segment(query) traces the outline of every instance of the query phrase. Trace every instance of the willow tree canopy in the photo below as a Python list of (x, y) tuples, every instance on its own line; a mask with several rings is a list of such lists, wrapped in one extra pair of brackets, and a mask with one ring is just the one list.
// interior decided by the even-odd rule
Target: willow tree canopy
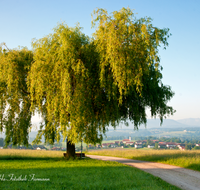
[[(45, 37), (33, 42), (33, 62), (30, 62), (31, 58), (25, 58), (29, 55), (32, 55), (28, 50), (17, 51), (18, 58), (22, 53), (23, 55), (18, 62), (23, 65), (21, 69), (13, 67), (15, 61), (8, 56), (14, 56), (14, 51), (3, 53), (0, 60), (1, 84), (1, 110), (7, 111), (9, 118), (15, 120), (23, 110), (20, 102), (26, 102), (30, 113), (39, 112), (42, 116), (44, 120), (44, 124), (38, 134), (38, 140), (44, 134), (46, 141), (53, 143), (55, 139), (60, 140), (60, 134), (62, 134), (74, 143), (82, 139), (88, 143), (95, 143), (101, 141), (108, 125), (117, 126), (120, 121), (125, 121), (129, 120), (133, 121), (136, 129), (141, 124), (146, 122), (146, 108), (150, 108), (152, 116), (158, 116), (162, 120), (168, 114), (173, 114), (174, 111), (172, 107), (167, 106), (167, 102), (172, 98), (174, 94), (169, 86), (164, 86), (161, 81), (162, 77), (158, 49), (161, 44), (165, 47), (168, 45), (167, 41), (169, 29), (160, 29), (153, 26), (150, 18), (146, 18), (136, 19), (132, 11), (128, 8), (122, 8), (119, 12), (116, 11), (109, 15), (106, 10), (100, 9), (94, 11), (92, 24), (97, 29), (91, 38), (83, 34), (80, 27), (71, 28), (64, 24), (60, 24), (55, 28), (53, 33)], [(14, 124), (10, 127), (5, 122), (4, 126), (6, 131), (15, 129)], [(22, 110), (16, 112), (17, 116), (9, 116), (9, 110)], [(22, 125), (15, 125), (23, 131), (27, 130), (28, 125), (20, 126)], [(19, 87), (18, 80), (23, 82), (23, 89)], [(28, 92), (26, 95), (26, 101), (23, 98), (23, 91)], [(5, 110), (5, 105), (9, 105), (11, 109)], [(9, 77), (3, 77), (7, 72), (10, 73)], [(15, 103), (10, 102), (12, 96)], [(15, 109), (12, 105), (16, 105)]]

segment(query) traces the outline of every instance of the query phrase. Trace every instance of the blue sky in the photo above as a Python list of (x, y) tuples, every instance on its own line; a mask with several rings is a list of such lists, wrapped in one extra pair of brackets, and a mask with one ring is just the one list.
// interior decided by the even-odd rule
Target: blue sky
[[(137, 19), (138, 18), (147, 16), (153, 18), (153, 25), (160, 28), (169, 28), (172, 35), (169, 40), (169, 46), (166, 50), (160, 49), (161, 64), (163, 67), (163, 83), (166, 85), (170, 85), (175, 93), (174, 97), (168, 104), (172, 106), (176, 109), (176, 113), (168, 118), (177, 120), (187, 118), (200, 118), (200, 74), (199, 76), (200, 66), (199, 54), (200, 46), (200, 26), (199, 22), (200, 18), (200, 13), (199, 9), (200, 5), (200, 0), (170, 0), (166, 1), (156, 0), (106, 0), (97, 1), (85, 0), (70, 1), (66, 0), (33, 0), (0, 0), (0, 43), (5, 42), (9, 48), (16, 48), (19, 46), (26, 46), (31, 50), (31, 42), (33, 38), (39, 39), (51, 33), (53, 28), (59, 23), (65, 21), (65, 23), (72, 27), (76, 25), (78, 21), (83, 28), (83, 32), (90, 36), (94, 31), (91, 27), (91, 14), (96, 7), (107, 9), (108, 13), (119, 10), (123, 7), (129, 7), (135, 11)], [(33, 119), (37, 122), (37, 117)]]

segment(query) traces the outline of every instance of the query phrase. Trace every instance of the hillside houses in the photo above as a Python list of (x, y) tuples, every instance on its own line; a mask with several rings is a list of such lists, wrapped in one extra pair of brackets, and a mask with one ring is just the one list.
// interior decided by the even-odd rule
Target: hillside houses
[(135, 144), (135, 148), (138, 149), (138, 148), (142, 148), (142, 144)]
[(154, 148), (156, 146), (153, 145), (149, 145), (146, 147), (150, 148)]
[(174, 148), (177, 147), (178, 143), (172, 142), (167, 142), (166, 145), (166, 147), (172, 149), (170, 148)]
[(135, 143), (133, 142), (126, 142), (126, 145), (133, 145)]
[[(114, 148), (118, 146), (114, 143), (104, 143), (100, 146), (103, 148)], [(98, 146), (99, 148), (99, 145)]]
[(96, 145), (96, 147), (95, 147), (91, 145), (89, 145), (89, 149), (91, 146), (94, 148), (131, 148), (131, 147), (136, 149), (145, 148), (149, 148), (166, 149), (170, 149), (189, 150), (195, 147), (198, 147), (195, 149), (200, 149), (200, 144), (196, 143), (196, 144), (179, 143), (173, 142), (169, 142), (161, 141), (156, 139), (150, 140), (139, 140), (135, 141), (131, 140), (131, 137), (127, 138), (120, 141), (116, 141), (108, 143), (104, 143)]
[(185, 150), (185, 144), (182, 144), (180, 143), (176, 146), (181, 150)]
[(130, 142), (130, 139), (125, 139), (121, 141), (123, 142), (121, 143), (127, 144), (125, 143)]
[(161, 148), (162, 149), (166, 148), (166, 142), (158, 142), (158, 148)]

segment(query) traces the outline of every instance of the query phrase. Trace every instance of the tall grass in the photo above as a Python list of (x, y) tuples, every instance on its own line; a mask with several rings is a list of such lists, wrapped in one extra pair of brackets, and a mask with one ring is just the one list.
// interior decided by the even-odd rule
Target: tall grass
[(10, 149), (1, 149), (0, 152), (0, 160), (5, 159), (9, 160), (10, 159), (14, 160), (15, 159), (44, 159), (61, 158), (63, 155), (64, 151), (56, 151), (38, 150), (28, 150)]
[(153, 149), (147, 150), (142, 150), (138, 149), (132, 150), (126, 150), (124, 149), (118, 150), (114, 149), (116, 150), (109, 150), (91, 151), (86, 154), (99, 155), (110, 156), (127, 158), (132, 159), (157, 162), (173, 165), (191, 169), (195, 170), (200, 171), (200, 151), (198, 150), (194, 151), (190, 151), (170, 150), (151, 150)]

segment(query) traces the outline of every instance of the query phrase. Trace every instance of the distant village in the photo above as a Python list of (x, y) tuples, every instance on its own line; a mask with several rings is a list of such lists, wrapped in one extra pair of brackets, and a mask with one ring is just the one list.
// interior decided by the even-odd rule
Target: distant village
[(138, 140), (133, 142), (131, 139), (131, 137), (128, 138), (130, 139), (124, 139), (121, 141), (116, 141), (111, 143), (107, 143), (97, 144), (96, 146), (92, 145), (88, 145), (88, 149), (92, 149), (109, 148), (131, 148), (131, 147), (136, 149), (145, 148), (164, 149), (172, 149), (187, 150), (196, 149), (200, 149), (200, 143), (184, 143), (170, 142), (166, 142), (158, 140)]
[[(168, 138), (152, 139), (153, 137), (151, 139), (141, 140), (132, 140), (130, 136), (129, 138), (126, 139), (108, 142), (108, 140), (105, 144), (105, 140), (102, 144), (91, 145), (93, 144), (86, 145), (82, 148), (83, 150), (100, 149), (125, 148), (132, 148), (139, 149), (143, 148), (156, 149), (169, 149), (190, 150), (200, 150), (200, 142), (199, 140), (195, 140), (189, 141), (190, 140), (182, 141), (178, 138)], [(53, 145), (47, 145), (43, 144), (35, 145), (37, 144), (32, 145), (30, 144), (27, 146), (19, 145), (21, 146), (12, 146), (12, 144), (6, 147), (4, 145), (4, 139), (0, 137), (0, 149), (6, 148), (9, 149), (22, 149), (43, 150), (62, 151), (66, 151), (66, 147), (62, 147), (60, 144), (56, 143)], [(76, 145), (76, 150), (77, 152), (81, 150), (81, 146)]]

